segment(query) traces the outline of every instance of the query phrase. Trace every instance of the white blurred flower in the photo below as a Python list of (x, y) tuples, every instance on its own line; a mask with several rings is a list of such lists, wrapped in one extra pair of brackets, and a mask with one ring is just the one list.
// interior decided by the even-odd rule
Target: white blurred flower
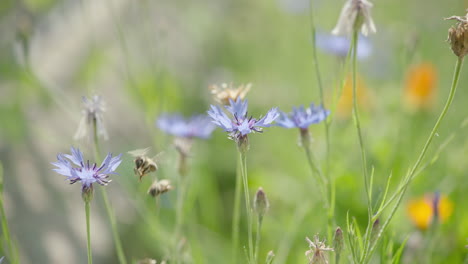
[(102, 113), (106, 110), (104, 101), (102, 100), (101, 96), (95, 95), (88, 99), (87, 97), (83, 97), (84, 108), (82, 111), (82, 117), (80, 121), (79, 126), (74, 136), (74, 139), (77, 140), (84, 138), (88, 136), (92, 138), (94, 134), (94, 126), (96, 126), (96, 130), (97, 136), (99, 136), (106, 140), (108, 139), (108, 135), (103, 122), (103, 117)]
[(373, 4), (366, 0), (347, 0), (341, 11), (337, 24), (333, 30), (331, 34), (338, 35), (351, 35), (355, 29), (359, 31), (360, 30), (363, 35), (366, 36), (370, 33), (376, 33), (376, 28), (370, 13), (370, 10)]

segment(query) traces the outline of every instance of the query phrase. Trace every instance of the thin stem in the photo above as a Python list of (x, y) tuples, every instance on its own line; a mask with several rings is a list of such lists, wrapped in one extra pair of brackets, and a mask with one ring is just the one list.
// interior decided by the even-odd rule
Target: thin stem
[(421, 163), (442, 121), (446, 115), (451, 105), (455, 95), (463, 62), (463, 58), (459, 57), (456, 63), (453, 79), (450, 91), (446, 103), (433, 128), (417, 160), (408, 174), (404, 181), (403, 189), (401, 191), (396, 203), (392, 209), (388, 218), (383, 225), (368, 253), (364, 258), (363, 263), (367, 263), (376, 248), (377, 243), (379, 239), (388, 226), (395, 214), (409, 185), (414, 178), (416, 174), (417, 170)]
[(90, 222), (90, 204), (89, 202), (85, 202), (85, 207), (86, 221), (87, 239), (87, 250), (88, 264), (92, 264), (92, 256), (91, 245), (91, 241)]
[(184, 222), (184, 209), (184, 195), (186, 191), (186, 184), (187, 180), (184, 175), (180, 174), (178, 175), (179, 189), (177, 193), (176, 216), (176, 223), (174, 231), (174, 237), (175, 241), (174, 246), (174, 255), (175, 263), (180, 263), (180, 258), (181, 252), (178, 252), (178, 239), (181, 235), (182, 231), (182, 227)]
[(260, 244), (261, 236), (261, 229), (263, 220), (263, 216), (258, 216), (257, 225), (256, 240), (255, 244), (254, 259), (254, 263), (257, 264), (258, 262), (259, 244)]
[(239, 156), (243, 182), (244, 190), (245, 202), (247, 215), (248, 227), (248, 243), (249, 247), (248, 251), (249, 255), (249, 262), (254, 261), (253, 250), (252, 226), (252, 214), (250, 198), (249, 191), (248, 182), (247, 169), (246, 158), (246, 154), (242, 152), (244, 151), (239, 151)]
[[(330, 197), (329, 196), (330, 205), (328, 208), (328, 225), (327, 230), (328, 238), (330, 241), (332, 234), (334, 218), (334, 214), (335, 190), (334, 191), (335, 186), (334, 181), (330, 174), (330, 141), (329, 122), (325, 121), (324, 124), (325, 134), (326, 148), (325, 152), (326, 158), (326, 165), (325, 176), (327, 180), (327, 184), (326, 188), (330, 190), (329, 191)], [(314, 21), (313, 10), (313, 4), (311, 0), (309, 4), (310, 10), (310, 20), (312, 43), (312, 48), (313, 62), (316, 76), (317, 80), (317, 84), (319, 88), (320, 99), (322, 107), (325, 108), (325, 104), (323, 88), (318, 59), (317, 53), (316, 42), (316, 30)]]
[(234, 207), (233, 215), (232, 230), (232, 236), (233, 240), (232, 249), (232, 254), (233, 264), (237, 264), (237, 260), (239, 243), (239, 235), (240, 215), (241, 193), (242, 177), (242, 173), (241, 162), (239, 158), (238, 160), (235, 186)]
[(306, 155), (309, 166), (311, 169), (312, 173), (316, 179), (319, 184), (319, 188), (324, 198), (324, 202), (327, 208), (330, 206), (328, 199), (327, 191), (326, 186), (327, 185), (326, 180), (323, 175), (321, 171), (315, 164), (314, 160), (313, 155), (308, 144), (305, 144), (303, 141), (303, 145)]
[[(108, 198), (107, 192), (105, 188), (101, 186), (101, 192), (104, 203), (105, 208), (108, 215), (109, 221), (111, 225), (111, 229), (115, 245), (118, 258), (120, 264), (125, 264), (127, 263), (118, 232), (117, 227), (115, 216)], [(97, 120), (93, 119), (94, 144), (95, 157), (96, 163), (100, 159), (100, 155), (99, 142), (97, 127)]]
[(360, 122), (358, 106), (357, 95), (357, 61), (358, 39), (358, 30), (354, 30), (353, 34), (352, 43), (352, 76), (353, 98), (353, 115), (358, 137), (358, 140), (361, 152), (361, 157), (362, 167), (364, 179), (364, 185), (366, 194), (368, 209), (368, 222), (365, 234), (364, 248), (364, 252), (367, 252), (368, 247), (370, 243), (371, 230), (372, 220), (372, 211), (370, 190), (371, 186), (369, 186), (369, 178), (367, 170), (367, 161), (363, 139)]
[(4, 208), (3, 199), (3, 189), (0, 195), (0, 206), (1, 220), (2, 232), (4, 236), (8, 248), (9, 256), (11, 263), (19, 263), (17, 256), (15, 252), (15, 249), (12, 242), (10, 233), (6, 216)]

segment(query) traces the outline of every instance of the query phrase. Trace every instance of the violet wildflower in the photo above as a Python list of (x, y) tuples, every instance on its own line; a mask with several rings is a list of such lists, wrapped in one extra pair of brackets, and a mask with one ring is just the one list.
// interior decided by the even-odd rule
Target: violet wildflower
[(372, 3), (366, 0), (347, 0), (341, 11), (336, 27), (333, 29), (332, 34), (337, 35), (351, 35), (355, 31), (361, 31), (362, 35), (366, 36), (370, 33), (375, 33), (376, 31), (375, 25), (371, 16), (370, 11), (373, 5)]
[(121, 162), (121, 154), (112, 158), (111, 152), (107, 155), (99, 168), (96, 163), (90, 164), (89, 160), (85, 162), (81, 151), (77, 148), (71, 147), (71, 155), (61, 153), (57, 155), (58, 162), (51, 163), (58, 168), (52, 169), (62, 175), (66, 176), (71, 185), (81, 180), (82, 186), (82, 194), (84, 199), (89, 201), (92, 197), (93, 188), (92, 184), (97, 183), (104, 186), (110, 182), (109, 175), (118, 173), (114, 172)]
[[(330, 34), (324, 33), (318, 33), (316, 36), (316, 41), (317, 47), (326, 53), (332, 54), (338, 56), (336, 57), (345, 58), (350, 50), (351, 40), (346, 36), (338, 36)], [(372, 45), (370, 41), (367, 37), (360, 35), (358, 39), (358, 43), (357, 54), (358, 59), (364, 59), (370, 56), (372, 52)]]
[(108, 139), (108, 135), (104, 125), (103, 118), (103, 114), (106, 110), (105, 102), (102, 100), (101, 96), (95, 95), (90, 98), (83, 97), (83, 102), (84, 108), (82, 111), (82, 117), (80, 121), (79, 126), (74, 136), (74, 139), (77, 140), (84, 138), (91, 135), (100, 136), (106, 140)]
[(187, 138), (196, 138), (194, 137), (205, 139), (209, 138), (215, 127), (211, 122), (210, 118), (205, 115), (196, 115), (186, 119), (180, 115), (176, 114), (164, 114), (158, 118), (156, 123), (159, 128), (166, 133), (171, 134), (178, 137)]
[(247, 142), (247, 136), (249, 133), (262, 132), (262, 127), (270, 127), (272, 124), (279, 116), (277, 108), (270, 109), (265, 116), (259, 119), (256, 119), (252, 117), (248, 117), (247, 113), (248, 101), (244, 101), (239, 98), (236, 101), (230, 100), (230, 105), (225, 107), (233, 117), (232, 119), (218, 106), (211, 105), (211, 109), (208, 112), (212, 119), (214, 124), (220, 127), (229, 133), (229, 138), (235, 140), (239, 146)]

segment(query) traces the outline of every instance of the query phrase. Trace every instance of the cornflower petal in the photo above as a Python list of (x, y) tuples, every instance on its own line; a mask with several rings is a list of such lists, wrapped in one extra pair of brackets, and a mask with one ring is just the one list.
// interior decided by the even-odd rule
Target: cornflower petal
[(279, 117), (278, 108), (273, 108), (269, 110), (265, 116), (258, 121), (257, 121), (255, 125), (257, 126), (266, 127), (270, 127), (272, 123), (273, 122)]
[(248, 100), (243, 101), (239, 98), (235, 101), (234, 102), (231, 98), (230, 101), (230, 105), (225, 107), (233, 116), (241, 117), (243, 117), (247, 114)]

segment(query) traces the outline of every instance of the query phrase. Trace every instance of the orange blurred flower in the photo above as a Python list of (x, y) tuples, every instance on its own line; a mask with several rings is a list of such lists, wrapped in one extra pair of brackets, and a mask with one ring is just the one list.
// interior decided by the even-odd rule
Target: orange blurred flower
[[(346, 80), (340, 97), (337, 104), (337, 108), (336, 112), (338, 118), (342, 119), (346, 119), (350, 117), (352, 113), (353, 105), (353, 88), (352, 77), (353, 76), (349, 75)], [(369, 93), (367, 88), (363, 80), (358, 76), (356, 82), (357, 101), (360, 109), (365, 108), (365, 109), (369, 108), (370, 104)]]
[(436, 91), (437, 75), (437, 71), (434, 65), (430, 63), (426, 62), (413, 66), (408, 72), (406, 81), (406, 85), (404, 93), (404, 98), (407, 109), (412, 111), (423, 110), (427, 110), (431, 108), (434, 102)]
[(447, 196), (438, 194), (437, 192), (432, 194), (427, 194), (423, 197), (415, 199), (409, 201), (407, 207), (407, 212), (411, 220), (418, 228), (422, 230), (426, 230), (432, 223), (435, 219), (439, 222), (445, 222), (449, 218), (453, 211), (453, 202), (449, 200)]

